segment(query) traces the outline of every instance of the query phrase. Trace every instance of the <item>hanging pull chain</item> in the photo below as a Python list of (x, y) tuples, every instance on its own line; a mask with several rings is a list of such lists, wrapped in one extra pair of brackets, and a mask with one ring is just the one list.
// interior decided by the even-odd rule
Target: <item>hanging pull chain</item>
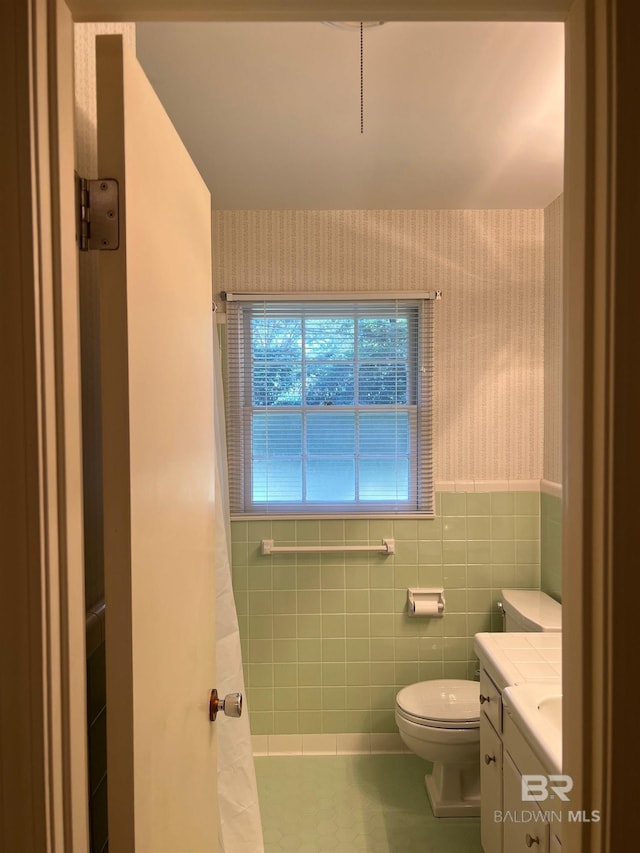
[(360, 133), (363, 134), (364, 130), (364, 34), (363, 36), (364, 30), (363, 23), (361, 20), (360, 25)]

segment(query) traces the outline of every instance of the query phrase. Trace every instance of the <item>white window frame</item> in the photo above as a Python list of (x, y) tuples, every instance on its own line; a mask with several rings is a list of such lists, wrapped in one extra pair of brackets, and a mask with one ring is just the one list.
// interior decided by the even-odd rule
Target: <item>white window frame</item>
[[(434, 517), (432, 447), (433, 302), (440, 295), (439, 291), (425, 294), (388, 295), (384, 294), (310, 294), (302, 298), (287, 294), (269, 295), (227, 294), (227, 417), (231, 511), (233, 518), (342, 518), (387, 516), (420, 517)], [(399, 500), (377, 501), (360, 499), (357, 492), (354, 500), (329, 503), (302, 500), (298, 502), (259, 502), (252, 499), (252, 423), (254, 415), (263, 408), (254, 406), (252, 397), (251, 344), (251, 317), (267, 306), (277, 310), (276, 302), (300, 303), (300, 315), (315, 302), (339, 303), (347, 300), (354, 305), (354, 316), (372, 300), (402, 313), (417, 310), (417, 322), (409, 333), (418, 337), (409, 343), (412, 356), (409, 365), (409, 403), (392, 406), (380, 405), (380, 411), (410, 411), (409, 498), (405, 501)], [(307, 414), (323, 410), (323, 406), (307, 406), (304, 399), (300, 405), (269, 407), (271, 413), (301, 414), (304, 430)], [(339, 411), (360, 413), (376, 411), (377, 407), (355, 404), (336, 407)], [(304, 472), (306, 454), (302, 452)]]

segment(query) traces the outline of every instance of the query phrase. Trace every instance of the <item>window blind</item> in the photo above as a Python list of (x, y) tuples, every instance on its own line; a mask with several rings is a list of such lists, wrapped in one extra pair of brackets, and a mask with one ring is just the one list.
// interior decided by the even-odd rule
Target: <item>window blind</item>
[(433, 302), (427, 299), (307, 300), (228, 301), (227, 305), (227, 416), (231, 512), (235, 514), (291, 514), (295, 515), (421, 513), (433, 515), (431, 416), (433, 358)]

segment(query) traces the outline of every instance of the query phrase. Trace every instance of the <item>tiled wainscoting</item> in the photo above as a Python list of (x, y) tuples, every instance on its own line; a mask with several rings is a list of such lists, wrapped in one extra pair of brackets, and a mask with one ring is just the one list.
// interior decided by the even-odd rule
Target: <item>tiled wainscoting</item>
[(561, 508), (562, 501), (560, 487), (554, 488), (555, 484), (550, 484), (551, 488), (547, 490), (543, 489), (540, 496), (541, 502), (541, 586), (542, 590), (559, 601), (561, 600), (561, 551), (562, 541)]
[[(540, 493), (536, 491), (442, 492), (436, 495), (436, 519), (314, 520), (233, 521), (232, 526), (233, 548), (233, 580), (242, 641), (248, 705), (253, 735), (368, 734), (395, 734), (394, 702), (397, 689), (418, 680), (440, 678), (473, 678), (477, 666), (471, 641), (476, 632), (502, 629), (497, 605), (502, 587), (540, 588)], [(310, 553), (261, 555), (259, 542), (266, 537), (280, 544), (368, 544), (394, 537), (397, 546), (394, 556), (362, 553)], [(406, 607), (406, 590), (413, 586), (445, 587), (446, 613), (443, 618), (408, 617)]]

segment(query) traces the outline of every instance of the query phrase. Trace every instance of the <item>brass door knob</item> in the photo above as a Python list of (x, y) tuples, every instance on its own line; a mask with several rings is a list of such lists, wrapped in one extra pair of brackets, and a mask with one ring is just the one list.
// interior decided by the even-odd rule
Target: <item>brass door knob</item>
[(219, 711), (223, 711), (226, 716), (233, 717), (240, 717), (242, 713), (243, 698), (241, 693), (233, 693), (227, 694), (224, 700), (220, 700), (216, 689), (212, 689), (210, 693), (209, 710), (209, 718), (211, 722), (215, 721)]

